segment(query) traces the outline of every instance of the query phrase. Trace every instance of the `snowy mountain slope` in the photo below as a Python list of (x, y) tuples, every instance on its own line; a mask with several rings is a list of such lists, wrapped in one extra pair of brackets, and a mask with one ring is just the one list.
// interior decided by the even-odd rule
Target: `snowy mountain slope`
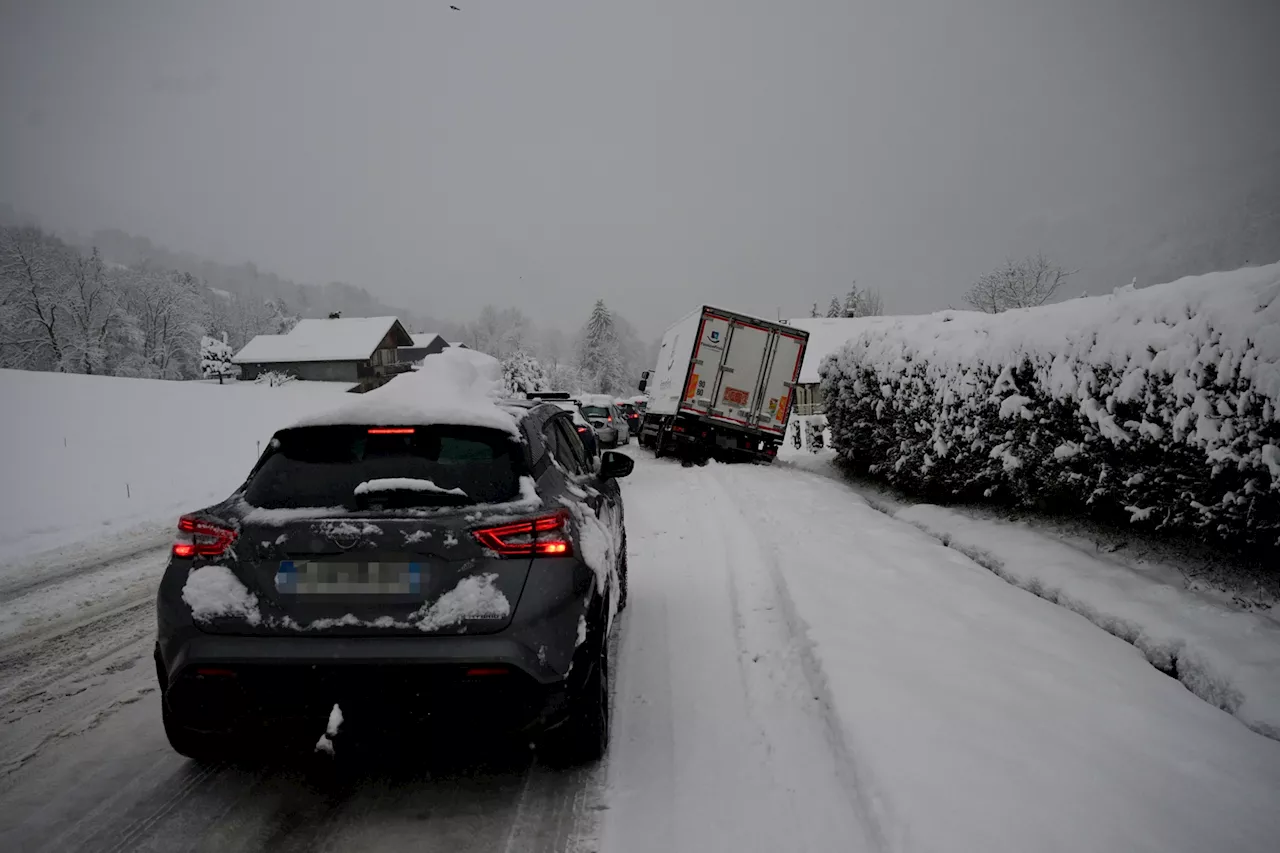
[(225, 497), (241, 482), (274, 430), (292, 420), (342, 401), (346, 386), (340, 383), (293, 383), (273, 388), (246, 383), (182, 382), (0, 370), (0, 400), (5, 408), (0, 423), (0, 566), (42, 549), (115, 536), (131, 526), (146, 523), (173, 524), (177, 514)]

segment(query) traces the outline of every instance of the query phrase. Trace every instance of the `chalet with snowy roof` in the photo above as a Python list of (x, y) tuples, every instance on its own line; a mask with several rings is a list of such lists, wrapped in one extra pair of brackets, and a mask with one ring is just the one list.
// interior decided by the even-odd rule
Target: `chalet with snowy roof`
[(413, 343), (409, 346), (402, 346), (398, 348), (399, 361), (407, 363), (415, 363), (421, 361), (428, 356), (438, 353), (451, 345), (438, 334), (430, 333), (412, 333)]
[(399, 348), (414, 346), (414, 339), (396, 317), (348, 318), (332, 317), (328, 319), (304, 319), (285, 335), (257, 335), (232, 358), (232, 363), (240, 366), (242, 379), (251, 380), (272, 371), (289, 374), (304, 380), (349, 382), (369, 387), (410, 368), (399, 357)]
[(790, 325), (804, 330), (810, 333), (795, 391), (793, 414), (800, 416), (822, 414), (825, 410), (821, 393), (819, 369), (826, 357), (842, 348), (848, 341), (870, 326), (883, 321), (884, 317), (859, 317), (855, 318), (799, 318), (786, 321)]

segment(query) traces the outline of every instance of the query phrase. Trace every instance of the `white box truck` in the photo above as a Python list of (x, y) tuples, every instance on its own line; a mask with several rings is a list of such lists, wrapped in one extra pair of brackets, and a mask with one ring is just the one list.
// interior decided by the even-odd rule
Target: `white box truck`
[(640, 432), (640, 444), (653, 449), (657, 455), (674, 454), (697, 462), (709, 458), (772, 461), (786, 429), (809, 333), (791, 326), (704, 305), (671, 326), (663, 336), (656, 368), (643, 374), (639, 389), (650, 397)]

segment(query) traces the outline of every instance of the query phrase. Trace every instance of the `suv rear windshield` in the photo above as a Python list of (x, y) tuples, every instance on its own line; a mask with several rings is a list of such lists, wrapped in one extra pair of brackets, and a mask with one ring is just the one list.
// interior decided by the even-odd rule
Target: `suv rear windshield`
[[(388, 479), (428, 480), (442, 491), (416, 489), (398, 490), (385, 496), (384, 506), (441, 506), (501, 502), (518, 496), (522, 451), (509, 434), (490, 429), (455, 426), (401, 427), (412, 432), (372, 432), (367, 426), (326, 426), (288, 429), (277, 433), (265, 458), (251, 476), (243, 497), (251, 505), (264, 508), (341, 507), (360, 508), (355, 489), (365, 482)], [(466, 496), (443, 493), (459, 488)]]
[(589, 417), (606, 418), (610, 416), (609, 410), (607, 408), (598, 406), (583, 406), (581, 411), (585, 416)]

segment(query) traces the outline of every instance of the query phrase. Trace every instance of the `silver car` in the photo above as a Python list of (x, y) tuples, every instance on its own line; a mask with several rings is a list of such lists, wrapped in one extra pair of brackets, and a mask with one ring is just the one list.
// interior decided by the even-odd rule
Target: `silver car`
[(583, 395), (580, 399), (580, 409), (582, 414), (593, 427), (599, 440), (600, 446), (612, 448), (628, 444), (630, 440), (630, 431), (626, 418), (617, 407), (612, 397), (608, 395)]

